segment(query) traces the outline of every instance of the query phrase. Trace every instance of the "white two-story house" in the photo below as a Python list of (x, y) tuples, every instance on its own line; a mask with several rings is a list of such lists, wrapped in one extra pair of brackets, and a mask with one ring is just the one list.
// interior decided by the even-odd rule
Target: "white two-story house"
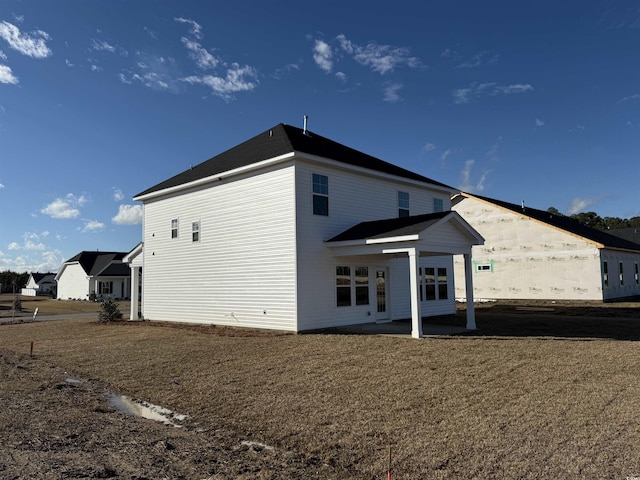
[[(472, 282), (471, 246), (482, 244), (483, 239), (458, 213), (451, 211), (451, 196), (456, 189), (373, 157), (306, 130), (281, 123), (247, 141), (146, 190), (133, 197), (144, 205), (143, 242), (124, 259), (132, 266), (132, 289), (137, 291), (138, 270), (142, 268), (142, 315), (146, 320), (192, 322), (294, 331), (304, 331), (358, 323), (412, 319), (412, 336), (422, 337), (422, 317), (456, 313), (452, 255), (463, 254), (469, 273), (464, 281)], [(471, 285), (467, 284), (467, 328), (475, 328)], [(137, 319), (137, 310), (130, 316)]]

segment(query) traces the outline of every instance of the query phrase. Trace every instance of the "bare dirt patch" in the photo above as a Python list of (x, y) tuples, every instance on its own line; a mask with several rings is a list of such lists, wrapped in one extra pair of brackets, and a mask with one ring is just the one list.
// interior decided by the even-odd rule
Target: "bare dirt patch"
[[(437, 478), (622, 478), (640, 475), (640, 342), (628, 340), (640, 327), (637, 307), (631, 306), (630, 315), (604, 318), (625, 334), (606, 334), (601, 317), (583, 317), (514, 309), (499, 313), (488, 308), (477, 309), (478, 331), (471, 335), (422, 340), (356, 335), (296, 335), (247, 331), (216, 327), (171, 326), (149, 322), (103, 325), (87, 320), (67, 320), (0, 326), (0, 430), (0, 476), (6, 478), (386, 478), (388, 450), (391, 446), (393, 479)], [(108, 406), (104, 390), (145, 400), (189, 416), (180, 430), (149, 420), (124, 416)], [(576, 322), (583, 318), (591, 326), (572, 336), (563, 321)], [(464, 314), (440, 321), (460, 322)], [(35, 357), (29, 357), (30, 341), (35, 344)], [(68, 376), (82, 382), (66, 383)]]

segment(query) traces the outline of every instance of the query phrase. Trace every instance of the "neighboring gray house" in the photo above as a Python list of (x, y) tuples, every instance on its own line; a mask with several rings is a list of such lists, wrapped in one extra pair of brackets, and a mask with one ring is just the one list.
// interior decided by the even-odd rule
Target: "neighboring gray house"
[(88, 300), (93, 293), (98, 299), (107, 297), (123, 299), (129, 297), (131, 291), (130, 278), (131, 272), (129, 266), (121, 261), (127, 252), (115, 252), (83, 251), (63, 263), (56, 277), (57, 283), (57, 299), (71, 299)]
[[(482, 237), (458, 214), (450, 210), (450, 198), (456, 189), (353, 149), (307, 130), (280, 124), (251, 139), (146, 190), (133, 197), (144, 205), (143, 242), (125, 258), (135, 271), (143, 270), (142, 315), (147, 320), (190, 322), (298, 331), (345, 325), (412, 318), (412, 336), (422, 337), (421, 317), (455, 313), (453, 254), (463, 254), (469, 271), (466, 281), (471, 282), (471, 246), (482, 244)], [(467, 309), (467, 327), (475, 328), (474, 308)]]
[(21, 289), (21, 295), (27, 296), (48, 295), (56, 291), (56, 286), (55, 273), (36, 273), (38, 272), (30, 274), (26, 287)]
[[(605, 301), (640, 296), (639, 266), (640, 262), (640, 245), (599, 230), (585, 226), (566, 216), (552, 214), (546, 211), (471, 194), (464, 193), (453, 197), (452, 209), (456, 211), (485, 238), (484, 246), (473, 246), (473, 275), (474, 295), (475, 299), (534, 299), (557, 300), (592, 300)], [(466, 294), (464, 283), (456, 282), (456, 298), (465, 298)], [(456, 259), (456, 279), (464, 278), (462, 259)]]

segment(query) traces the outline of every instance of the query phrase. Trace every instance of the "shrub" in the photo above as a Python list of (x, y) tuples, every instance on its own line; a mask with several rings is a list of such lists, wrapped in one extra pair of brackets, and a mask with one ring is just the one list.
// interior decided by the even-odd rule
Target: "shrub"
[(112, 321), (122, 319), (122, 314), (117, 303), (111, 298), (107, 298), (107, 299), (101, 302), (101, 309), (99, 313), (99, 323), (107, 323)]

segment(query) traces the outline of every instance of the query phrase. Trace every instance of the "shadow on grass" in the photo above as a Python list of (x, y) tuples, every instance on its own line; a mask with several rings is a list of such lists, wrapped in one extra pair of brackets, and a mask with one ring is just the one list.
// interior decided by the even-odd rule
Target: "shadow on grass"
[[(620, 308), (609, 308), (605, 306), (585, 307), (516, 307), (480, 308), (476, 309), (476, 320), (477, 330), (464, 332), (463, 336), (472, 337), (540, 337), (590, 339), (607, 339), (636, 341), (640, 340), (640, 304), (638, 307)], [(465, 326), (466, 312), (462, 309), (455, 316), (439, 317), (427, 320), (428, 323)]]

